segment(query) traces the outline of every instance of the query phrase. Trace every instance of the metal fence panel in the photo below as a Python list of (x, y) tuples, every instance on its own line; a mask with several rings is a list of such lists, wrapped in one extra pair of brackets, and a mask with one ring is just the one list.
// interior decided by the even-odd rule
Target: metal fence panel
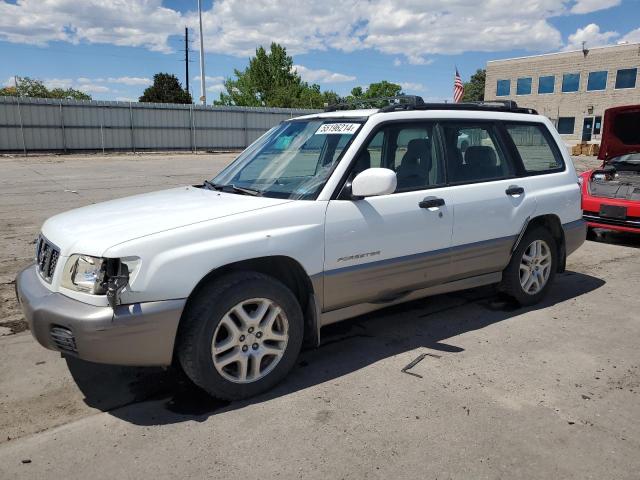
[(179, 150), (237, 149), (246, 147), (268, 129), (286, 119), (311, 113), (318, 110), (161, 104), (95, 101), (83, 101), (4, 97), (0, 97), (0, 152), (33, 152)]

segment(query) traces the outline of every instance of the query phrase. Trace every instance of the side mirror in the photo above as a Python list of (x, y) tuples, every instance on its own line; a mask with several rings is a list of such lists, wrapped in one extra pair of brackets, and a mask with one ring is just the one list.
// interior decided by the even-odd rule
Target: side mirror
[(384, 168), (369, 168), (358, 174), (352, 182), (351, 188), (353, 197), (366, 197), (384, 195), (393, 193), (396, 189), (397, 183), (396, 173), (392, 170)]

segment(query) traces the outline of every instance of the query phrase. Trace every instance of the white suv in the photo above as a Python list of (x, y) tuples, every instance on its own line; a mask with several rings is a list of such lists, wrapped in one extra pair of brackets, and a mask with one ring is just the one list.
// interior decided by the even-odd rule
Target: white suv
[(584, 242), (586, 231), (582, 216), (577, 175), (560, 138), (548, 119), (513, 104), (424, 104), (419, 97), (377, 109), (329, 111), (292, 119), (268, 131), (210, 182), (100, 203), (61, 214), (46, 220), (37, 244), (36, 263), (17, 275), (17, 293), (34, 337), (45, 347), (95, 362), (130, 365), (168, 365), (176, 360), (194, 382), (214, 396), (229, 399), (247, 398), (271, 387), (290, 371), (304, 342), (318, 345), (322, 326), (387, 306), (431, 295), (496, 283), (523, 306), (535, 303), (547, 293), (557, 272), (563, 272), (566, 257)]

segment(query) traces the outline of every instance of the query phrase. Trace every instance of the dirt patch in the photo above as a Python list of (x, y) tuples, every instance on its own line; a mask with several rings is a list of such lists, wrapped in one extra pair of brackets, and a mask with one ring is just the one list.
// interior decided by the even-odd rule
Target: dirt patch
[(10, 334), (14, 334), (22, 332), (28, 330), (28, 323), (24, 320), (11, 320), (13, 321), (0, 322), (0, 327), (4, 327), (10, 329)]

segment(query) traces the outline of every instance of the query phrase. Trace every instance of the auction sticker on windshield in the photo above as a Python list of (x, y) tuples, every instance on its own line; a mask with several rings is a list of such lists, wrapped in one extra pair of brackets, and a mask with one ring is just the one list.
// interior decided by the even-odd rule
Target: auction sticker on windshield
[(328, 123), (320, 126), (316, 133), (317, 134), (345, 134), (350, 135), (354, 134), (357, 130), (361, 124), (355, 123)]

